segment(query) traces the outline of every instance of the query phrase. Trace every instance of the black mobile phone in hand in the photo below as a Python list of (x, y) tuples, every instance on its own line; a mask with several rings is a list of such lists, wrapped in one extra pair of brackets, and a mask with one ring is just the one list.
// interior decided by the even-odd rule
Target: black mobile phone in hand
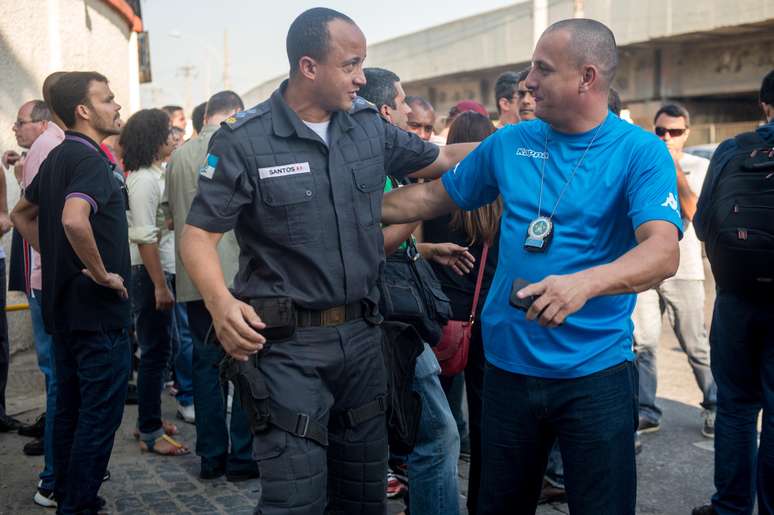
[(530, 296), (523, 298), (519, 298), (517, 294), (519, 291), (528, 286), (530, 283), (520, 278), (513, 281), (509, 299), (509, 303), (515, 308), (527, 312), (536, 298), (535, 296)]

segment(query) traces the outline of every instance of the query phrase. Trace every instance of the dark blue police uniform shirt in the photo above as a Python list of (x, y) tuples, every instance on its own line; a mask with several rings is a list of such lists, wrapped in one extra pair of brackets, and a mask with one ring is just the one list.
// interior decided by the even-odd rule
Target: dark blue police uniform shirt
[(333, 113), (330, 123), (328, 147), (287, 105), (282, 95), (286, 82), (268, 100), (226, 121), (211, 139), (207, 162), (200, 172), (199, 188), (186, 223), (211, 232), (224, 232), (234, 229), (240, 248), (240, 262), (234, 285), (235, 294), (241, 298), (288, 296), (298, 305), (308, 309), (323, 309), (368, 298), (377, 301), (376, 282), (384, 256), (380, 219), (385, 175), (403, 176), (425, 167), (437, 159), (439, 148), (383, 121), (372, 104), (358, 97), (351, 111)]

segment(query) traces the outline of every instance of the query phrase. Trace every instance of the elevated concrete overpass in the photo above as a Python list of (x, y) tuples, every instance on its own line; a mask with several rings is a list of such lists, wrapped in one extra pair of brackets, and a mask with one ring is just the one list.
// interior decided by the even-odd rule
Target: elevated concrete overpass
[[(497, 76), (505, 70), (519, 70), (528, 66), (534, 44), (545, 27), (558, 20), (573, 17), (595, 18), (610, 26), (614, 32), (620, 49), (620, 66), (614, 85), (637, 123), (649, 127), (651, 116), (661, 102), (668, 99), (681, 101), (692, 111), (694, 128), (692, 139), (694, 143), (719, 140), (743, 127), (753, 126), (761, 118), (756, 100), (761, 78), (774, 67), (774, 0), (703, 0), (699, 2), (666, 0), (530, 0), (440, 25), (369, 46), (367, 64), (391, 69), (400, 75), (406, 92), (428, 98), (439, 113), (445, 113), (457, 101), (470, 98), (478, 100), (496, 115), (493, 87)], [(256, 103), (268, 97), (284, 77), (278, 77), (255, 87), (244, 95), (248, 103)]]

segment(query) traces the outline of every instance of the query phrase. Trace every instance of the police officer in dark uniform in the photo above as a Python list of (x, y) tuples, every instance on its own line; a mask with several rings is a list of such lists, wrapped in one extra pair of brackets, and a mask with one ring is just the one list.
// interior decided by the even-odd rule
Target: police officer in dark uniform
[[(253, 375), (239, 388), (257, 401), (253, 419), (254, 449), (261, 473), (262, 491), (259, 514), (384, 514), (387, 443), (384, 407), (386, 384), (376, 282), (384, 256), (380, 220), (385, 174), (435, 178), (465, 156), (475, 145), (437, 147), (382, 121), (373, 105), (356, 96), (365, 81), (362, 68), (367, 46), (363, 34), (350, 18), (330, 9), (316, 8), (302, 13), (292, 24), (287, 37), (290, 77), (267, 101), (226, 121), (213, 138), (182, 240), (181, 256), (211, 315), (217, 339), (229, 355), (252, 366)], [(234, 229), (241, 249), (240, 264), (232, 297), (223, 280), (215, 247), (222, 233)]]

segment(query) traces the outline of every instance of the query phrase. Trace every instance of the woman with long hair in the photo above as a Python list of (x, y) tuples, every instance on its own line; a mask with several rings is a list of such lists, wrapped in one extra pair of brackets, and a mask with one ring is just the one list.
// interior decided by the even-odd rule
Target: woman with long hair
[(142, 450), (165, 455), (186, 455), (190, 450), (170, 437), (177, 433), (177, 427), (161, 420), (161, 396), (163, 376), (172, 351), (174, 297), (172, 291), (172, 277), (175, 271), (174, 240), (165, 223), (165, 217), (160, 207), (164, 186), (164, 171), (161, 165), (170, 155), (174, 147), (168, 114), (158, 109), (145, 109), (132, 115), (124, 127), (120, 138), (125, 168), (128, 173), (127, 184), (129, 211), (127, 211), (132, 269), (131, 293), (138, 341), (141, 353), (137, 384), (138, 394), (138, 436)]
[[(479, 268), (485, 266), (475, 323), (472, 328), (467, 366), (463, 374), (451, 377), (441, 377), (441, 381), (460, 429), (460, 438), (464, 439), (464, 425), (462, 411), (462, 388), (466, 389), (468, 404), (469, 438), (461, 443), (462, 450), (469, 446), (470, 462), (467, 504), (469, 513), (475, 513), (480, 480), (481, 448), (480, 444), (481, 394), (483, 384), (484, 358), (480, 316), (497, 264), (500, 220), (503, 209), (500, 197), (495, 201), (474, 211), (458, 211), (423, 223), (423, 240), (431, 243), (450, 242), (467, 247), (476, 260), (476, 268), (465, 275), (459, 275), (448, 268), (431, 263), (444, 291), (450, 299), (454, 320), (469, 320)], [(447, 139), (447, 144), (482, 141), (496, 130), (489, 118), (473, 111), (467, 111), (458, 115), (450, 127)], [(490, 246), (486, 263), (481, 263), (484, 245)]]

